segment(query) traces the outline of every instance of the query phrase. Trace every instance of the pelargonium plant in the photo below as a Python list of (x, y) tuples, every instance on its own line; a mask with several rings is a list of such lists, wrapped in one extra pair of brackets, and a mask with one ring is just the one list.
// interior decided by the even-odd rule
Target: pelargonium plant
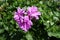
[(16, 12), (14, 14), (14, 18), (18, 24), (20, 28), (26, 32), (30, 29), (33, 24), (31, 20), (34, 18), (37, 20), (40, 18), (38, 17), (42, 14), (37, 10), (39, 9), (35, 6), (31, 6), (33, 7), (28, 7), (27, 10), (22, 9), (19, 7), (18, 7)]

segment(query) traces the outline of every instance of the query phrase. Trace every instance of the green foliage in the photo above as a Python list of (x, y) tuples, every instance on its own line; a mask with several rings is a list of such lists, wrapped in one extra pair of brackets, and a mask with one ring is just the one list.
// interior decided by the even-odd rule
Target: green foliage
[[(60, 38), (60, 2), (59, 1), (51, 0), (47, 1), (47, 0), (46, 1), (42, 0), (1, 0), (0, 3), (0, 40), (49, 40), (48, 37), (52, 37), (53, 36), (57, 38)], [(33, 6), (37, 6), (42, 15), (41, 15), (39, 20), (35, 21), (33, 26), (32, 27), (29, 31), (25, 33), (25, 32), (21, 30), (16, 22), (13, 18), (14, 14), (14, 10), (15, 12), (18, 6), (22, 8), (24, 7)], [(34, 21), (34, 20), (33, 19), (33, 21)]]

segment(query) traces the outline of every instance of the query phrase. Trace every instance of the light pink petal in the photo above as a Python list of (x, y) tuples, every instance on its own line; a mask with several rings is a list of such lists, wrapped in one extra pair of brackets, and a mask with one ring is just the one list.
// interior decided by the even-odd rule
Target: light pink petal
[(36, 17), (34, 18), (38, 20), (40, 18), (38, 16), (34, 16)]
[(39, 12), (35, 12), (35, 15), (41, 15), (41, 13)]
[(19, 13), (21, 13), (21, 8), (19, 6), (17, 9), (18, 14)]
[(31, 12), (32, 11), (31, 8), (32, 7), (28, 7), (28, 11)]
[(26, 32), (27, 32), (26, 26), (27, 27), (26, 23), (23, 23), (23, 26), (20, 28), (23, 30)]
[(32, 6), (31, 8), (33, 12), (39, 11), (38, 10), (38, 8), (36, 6)]
[(24, 16), (24, 22), (26, 22), (30, 19), (29, 18), (28, 16)]
[(32, 21), (30, 19), (29, 22), (26, 22), (30, 25), (33, 25)]
[(14, 15), (14, 19), (17, 20), (19, 20), (19, 16), (18, 15)]
[(34, 12), (38, 11), (37, 7), (33, 6), (32, 7), (28, 7), (28, 11), (30, 12)]

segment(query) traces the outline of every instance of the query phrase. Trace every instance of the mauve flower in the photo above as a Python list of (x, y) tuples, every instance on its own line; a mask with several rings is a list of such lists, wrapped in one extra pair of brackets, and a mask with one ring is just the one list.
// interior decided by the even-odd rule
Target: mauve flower
[(35, 19), (39, 19), (39, 16), (42, 14), (37, 10), (39, 9), (35, 6), (31, 6), (33, 7), (28, 7), (27, 11), (29, 16), (30, 16), (30, 19), (35, 18)]
[(34, 6), (30, 7), (29, 6), (27, 10), (22, 9), (19, 7), (18, 7), (16, 12), (14, 14), (14, 18), (18, 24), (20, 28), (26, 32), (30, 29), (33, 24), (31, 20), (34, 18), (37, 19), (39, 19), (38, 15), (39, 17), (41, 14), (38, 10), (38, 8)]
[(17, 10), (18, 11), (14, 13), (14, 18), (17, 22), (20, 28), (26, 32), (30, 29), (33, 24), (28, 15), (27, 16), (27, 12), (24, 11), (26, 10), (20, 9), (18, 6)]

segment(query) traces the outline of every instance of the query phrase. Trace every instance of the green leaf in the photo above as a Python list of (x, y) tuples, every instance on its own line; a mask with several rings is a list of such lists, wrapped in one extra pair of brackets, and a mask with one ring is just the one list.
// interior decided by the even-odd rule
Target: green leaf
[(4, 32), (4, 29), (0, 29), (0, 34)]
[(29, 40), (33, 40), (32, 36), (29, 32), (27, 35), (26, 33), (26, 39)]
[(0, 40), (6, 40), (6, 38), (0, 36)]
[(55, 32), (57, 33), (52, 32), (48, 32), (48, 34), (50, 37), (53, 36), (57, 38), (60, 38), (60, 32)]

